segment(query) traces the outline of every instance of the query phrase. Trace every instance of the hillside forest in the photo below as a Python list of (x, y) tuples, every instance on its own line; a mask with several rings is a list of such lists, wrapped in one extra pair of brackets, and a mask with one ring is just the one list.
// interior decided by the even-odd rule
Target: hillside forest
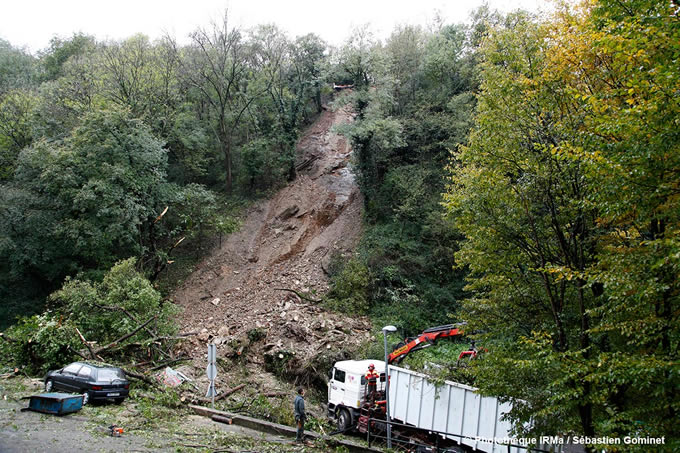
[[(83, 34), (55, 38), (36, 55), (0, 39), (0, 330), (0, 362), (35, 376), (77, 358), (82, 336), (106, 345), (152, 315), (154, 335), (143, 329), (129, 340), (142, 343), (178, 333), (172, 290), (222, 238), (239, 229), (243, 210), (296, 178), (296, 144), (302, 130), (327, 109), (351, 108), (355, 120), (337, 128), (354, 149), (352, 165), (363, 197), (363, 236), (353, 255), (334, 257), (330, 267), (331, 290), (315, 296), (326, 309), (369, 317), (379, 337), (381, 325), (396, 324), (402, 338), (436, 325), (461, 322), (487, 353), (461, 374), (454, 366), (457, 353), (444, 347), (424, 357), (439, 364), (440, 378), (467, 379), (483, 392), (513, 402), (511, 417), (521, 434), (665, 437), (668, 450), (680, 449), (680, 169), (680, 5), (674, 0), (588, 0), (556, 3), (551, 14), (500, 13), (483, 6), (464, 22), (451, 24), (438, 19), (426, 27), (398, 26), (385, 41), (377, 38), (368, 25), (354, 29), (341, 47), (330, 46), (314, 34), (291, 38), (274, 24), (239, 30), (225, 15), (209, 27), (197, 29), (184, 44), (169, 36), (153, 41), (141, 33), (121, 41), (101, 41)], [(333, 84), (354, 86), (334, 93)]]

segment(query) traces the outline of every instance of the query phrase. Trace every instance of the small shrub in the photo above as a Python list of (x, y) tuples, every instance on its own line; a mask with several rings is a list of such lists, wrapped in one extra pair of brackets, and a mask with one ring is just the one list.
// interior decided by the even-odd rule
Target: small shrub
[(369, 294), (371, 282), (371, 276), (368, 267), (356, 258), (351, 258), (345, 265), (342, 270), (333, 281), (333, 286), (327, 297), (327, 305), (331, 308), (349, 314), (364, 314), (368, 313), (370, 307), (369, 298)]

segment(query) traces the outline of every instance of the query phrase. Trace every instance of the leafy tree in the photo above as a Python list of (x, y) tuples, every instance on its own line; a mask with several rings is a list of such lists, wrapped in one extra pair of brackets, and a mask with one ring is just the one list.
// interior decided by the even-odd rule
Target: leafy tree
[(6, 94), (0, 102), (0, 181), (8, 179), (12, 176), (16, 162), (17, 157), (20, 151), (31, 143), (33, 131), (31, 125), (32, 114), (37, 102), (36, 97), (29, 92), (16, 90)]
[(384, 66), (384, 62), (383, 55), (380, 51), (381, 45), (367, 25), (354, 28), (350, 33), (350, 37), (343, 46), (333, 55), (334, 71), (331, 77), (334, 77), (334, 82), (341, 84), (354, 84), (359, 88), (365, 88), (373, 82), (377, 81), (380, 74), (383, 74)]
[(0, 39), (0, 100), (10, 91), (17, 89), (29, 88), (35, 83), (36, 77), (36, 62), (34, 58), (24, 50), (14, 47), (7, 41)]
[(226, 12), (220, 23), (215, 23), (211, 29), (200, 29), (192, 33), (192, 46), (187, 49), (182, 59), (182, 76), (190, 87), (198, 92), (202, 100), (207, 104), (210, 114), (210, 127), (219, 144), (223, 162), (226, 181), (225, 190), (230, 193), (233, 187), (233, 154), (238, 131), (250, 106), (265, 90), (251, 93), (246, 82), (249, 68), (247, 50), (241, 31), (230, 26)]
[[(678, 284), (678, 170), (680, 166), (680, 137), (677, 126), (680, 104), (674, 94), (680, 85), (680, 72), (673, 62), (680, 53), (677, 5), (670, 2), (643, 1), (626, 4), (604, 0), (572, 11), (564, 8), (556, 24), (556, 42), (552, 66), (568, 91), (585, 112), (583, 124), (578, 129), (572, 145), (560, 153), (567, 159), (583, 163), (589, 177), (598, 188), (588, 199), (599, 211), (598, 223), (603, 232), (598, 239), (599, 264), (585, 275), (590, 283), (603, 288), (607, 298), (590, 314), (599, 320), (592, 330), (608, 339), (607, 347), (598, 358), (599, 365), (592, 373), (590, 380), (612, 387), (606, 402), (611, 415), (604, 429), (615, 432), (643, 432), (652, 435), (667, 435), (672, 439), (670, 448), (677, 448), (680, 434), (673, 420), (680, 409), (678, 366), (680, 335), (678, 312), (680, 288)], [(651, 397), (657, 404), (649, 404)]]
[[(507, 18), (512, 27), (493, 32), (487, 40), (478, 115), (469, 146), (455, 157), (447, 202), (457, 226), (467, 238), (456, 258), (472, 272), (468, 287), (474, 294), (463, 307), (472, 328), (484, 330), (491, 354), (477, 366), (477, 383), (485, 391), (514, 399), (513, 416), (535, 431), (615, 436), (640, 435), (678, 437), (671, 419), (677, 414), (677, 313), (676, 263), (674, 183), (670, 183), (678, 135), (668, 119), (677, 115), (677, 104), (667, 95), (677, 83), (677, 71), (668, 67), (668, 59), (677, 52), (674, 9), (666, 4), (639, 2), (631, 9), (618, 2), (586, 3), (573, 10), (563, 6), (550, 22), (538, 23), (518, 14)], [(649, 395), (655, 395), (660, 404), (650, 404)]]
[[(554, 151), (562, 146), (568, 133), (559, 120), (579, 121), (578, 112), (569, 114), (571, 99), (542, 79), (546, 71), (545, 53), (539, 44), (546, 40), (546, 29), (525, 17), (518, 17), (515, 27), (494, 33), (488, 43), (475, 130), (470, 138), (470, 145), (457, 157), (462, 165), (454, 167), (447, 202), (455, 217), (456, 225), (468, 238), (456, 257), (472, 271), (468, 287), (475, 295), (464, 305), (464, 312), (472, 328), (490, 332), (488, 337), (498, 342), (528, 343), (522, 366), (514, 355), (485, 363), (485, 381), (495, 392), (527, 401), (546, 419), (536, 416), (534, 429), (556, 429), (575, 430), (590, 436), (595, 433), (593, 406), (596, 389), (586, 380), (594, 347), (588, 311), (597, 305), (601, 291), (588, 287), (583, 275), (595, 262), (594, 238), (596, 213), (585, 204), (590, 188), (579, 165), (559, 158)], [(534, 373), (538, 382), (552, 379), (552, 384), (529, 393), (513, 379), (525, 379)], [(502, 376), (489, 367), (503, 361), (524, 372)], [(563, 420), (570, 409), (579, 424)], [(499, 355), (513, 348), (494, 345)], [(549, 418), (561, 422), (555, 426), (545, 426)]]
[(136, 270), (135, 258), (116, 263), (98, 284), (85, 280), (67, 280), (62, 288), (50, 296), (51, 309), (42, 314), (24, 318), (4, 332), (7, 340), (0, 343), (0, 363), (14, 367), (19, 366), (31, 373), (43, 373), (49, 370), (63, 367), (66, 363), (80, 358), (76, 352), (84, 349), (78, 334), (102, 346), (108, 344), (132, 332), (146, 321), (151, 320), (144, 328), (116, 348), (125, 348), (126, 343), (141, 343), (145, 348), (145, 358), (162, 353), (156, 346), (159, 337), (176, 335), (177, 326), (174, 320), (178, 308), (172, 303), (164, 303), (160, 294), (143, 275)]
[(92, 52), (95, 46), (95, 41), (94, 37), (80, 33), (74, 33), (69, 39), (63, 39), (56, 36), (51, 39), (48, 48), (41, 52), (39, 56), (41, 65), (43, 69), (41, 76), (42, 81), (55, 80), (65, 75), (64, 66), (69, 59), (84, 55)]
[(0, 345), (0, 364), (13, 368), (17, 367), (28, 373), (37, 374), (43, 374), (50, 370), (61, 368), (74, 359), (75, 355), (72, 351), (79, 350), (82, 345), (76, 331), (76, 327), (72, 321), (54, 312), (48, 311), (42, 314), (23, 318), (4, 332), (6, 338)]
[(83, 269), (95, 269), (110, 266), (117, 258), (143, 253), (145, 241), (143, 225), (153, 220), (157, 216), (166, 192), (165, 181), (166, 155), (160, 143), (137, 121), (115, 112), (90, 114), (62, 145), (39, 142), (21, 153), (13, 182), (6, 198), (6, 212), (2, 217), (9, 234), (10, 251), (5, 259), (17, 269), (26, 269), (52, 282)]
[(317, 113), (322, 112), (322, 106), (321, 97), (323, 78), (323, 69), (326, 59), (324, 53), (328, 45), (317, 35), (311, 33), (297, 38), (294, 42), (291, 50), (293, 71), (291, 77), (294, 91), (299, 92), (303, 91), (309, 94), (313, 98)]

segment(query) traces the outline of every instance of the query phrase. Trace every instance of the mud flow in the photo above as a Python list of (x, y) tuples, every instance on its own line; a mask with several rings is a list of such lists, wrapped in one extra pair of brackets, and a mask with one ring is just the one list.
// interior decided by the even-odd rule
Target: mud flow
[(297, 364), (312, 363), (318, 355), (332, 355), (338, 351), (346, 350), (368, 339), (370, 326), (367, 319), (328, 312), (314, 302), (300, 298), (292, 290), (317, 300), (329, 290), (328, 267), (335, 255), (347, 255), (353, 251), (361, 232), (361, 198), (351, 166), (351, 148), (345, 139), (333, 131), (333, 126), (353, 120), (349, 110), (326, 111), (305, 131), (297, 146), (297, 160), (298, 178), (268, 200), (262, 201), (251, 208), (240, 231), (232, 235), (198, 266), (196, 270), (173, 295), (173, 300), (183, 308), (181, 323), (183, 331), (201, 331), (199, 335), (184, 344), (184, 352), (203, 364), (206, 342), (213, 341), (218, 345), (218, 356), (227, 357), (242, 356), (249, 365), (259, 369), (265, 366), (265, 361), (288, 360), (292, 354)]

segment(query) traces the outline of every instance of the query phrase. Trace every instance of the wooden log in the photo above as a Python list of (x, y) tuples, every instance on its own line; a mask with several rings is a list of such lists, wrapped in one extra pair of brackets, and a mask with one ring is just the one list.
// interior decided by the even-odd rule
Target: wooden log
[(267, 397), (273, 398), (276, 397), (283, 397), (288, 396), (288, 393), (284, 392), (267, 392), (269, 393), (264, 393), (264, 396)]
[(137, 373), (135, 373), (123, 368), (123, 370), (127, 376), (129, 376), (142, 381), (152, 386), (156, 386), (156, 383), (155, 383), (145, 376)]
[(155, 371), (166, 367), (178, 362), (190, 359), (187, 357), (184, 356), (168, 361), (162, 363), (162, 364), (155, 366), (148, 371)]
[(233, 421), (232, 419), (221, 415), (215, 414), (213, 415), (212, 415), (211, 419), (217, 422), (223, 423), (231, 425)]
[[(241, 384), (229, 390), (228, 390), (221, 394), (215, 397), (214, 401), (218, 401), (223, 399), (239, 390), (240, 390), (245, 387), (246, 387), (246, 384)], [(213, 399), (209, 398), (200, 398), (197, 400), (206, 403), (211, 403)]]

